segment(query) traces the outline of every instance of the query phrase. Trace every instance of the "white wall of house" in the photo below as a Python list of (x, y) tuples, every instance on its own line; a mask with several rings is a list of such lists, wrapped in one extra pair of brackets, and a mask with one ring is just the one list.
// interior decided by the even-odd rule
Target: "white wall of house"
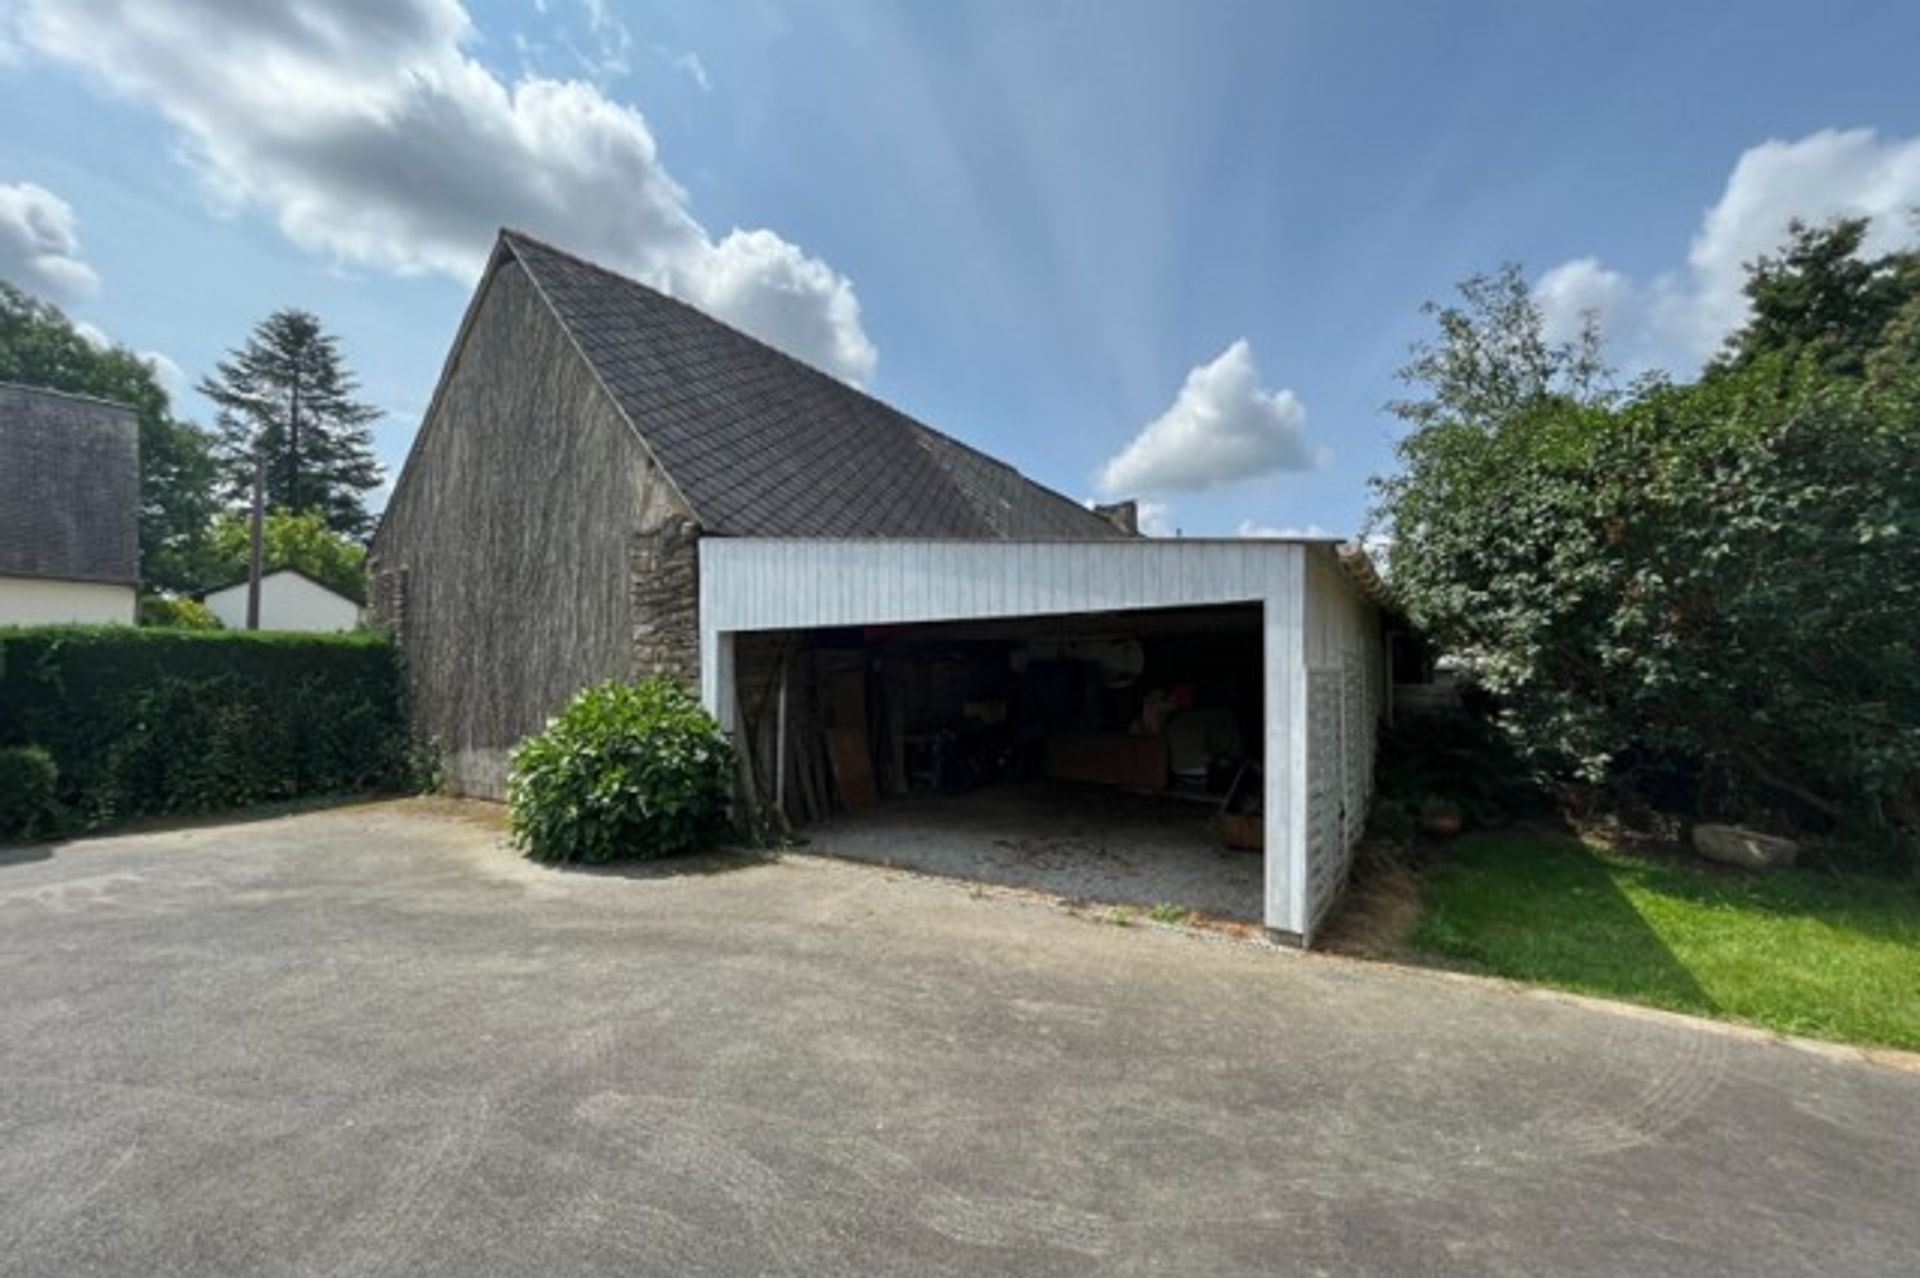
[(28, 625), (74, 623), (131, 623), (135, 620), (136, 592), (133, 586), (124, 584), (0, 576), (0, 625)]
[[(280, 570), (263, 575), (261, 583), (260, 628), (287, 631), (336, 631), (352, 629), (360, 620), (360, 607), (350, 599), (324, 587), (295, 572)], [(247, 618), (248, 585), (244, 582), (205, 595), (204, 602), (228, 629), (245, 629)]]
[(1088, 542), (1001, 542), (707, 538), (700, 542), (701, 681), (704, 704), (731, 730), (736, 718), (732, 639), (738, 632), (991, 618), (1029, 617), (1258, 602), (1264, 610), (1266, 760), (1264, 914), (1267, 927), (1307, 942), (1315, 917), (1309, 909), (1305, 795), (1306, 746), (1305, 577), (1310, 556), (1336, 565), (1331, 545), (1273, 540), (1150, 539)]

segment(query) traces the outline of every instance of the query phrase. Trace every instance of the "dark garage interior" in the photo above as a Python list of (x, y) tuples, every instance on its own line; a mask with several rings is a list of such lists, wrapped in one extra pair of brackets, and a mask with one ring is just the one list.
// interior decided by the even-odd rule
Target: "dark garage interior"
[(1089, 903), (1181, 910), (1254, 922), (1262, 912), (1262, 632), (1259, 606), (1239, 606), (741, 635), (736, 653), (748, 810), (766, 813), (771, 834), (804, 837), (813, 851), (961, 878), (1038, 889)]

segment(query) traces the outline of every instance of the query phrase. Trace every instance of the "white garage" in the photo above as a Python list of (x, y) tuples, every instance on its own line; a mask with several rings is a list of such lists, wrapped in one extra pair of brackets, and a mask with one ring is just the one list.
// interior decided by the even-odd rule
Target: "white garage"
[[(1329, 541), (1222, 539), (985, 542), (924, 540), (707, 537), (699, 545), (700, 668), (704, 703), (747, 746), (748, 768), (760, 773), (762, 797), (791, 812), (805, 773), (788, 755), (807, 736), (787, 729), (797, 701), (794, 652), (896, 652), (901, 639), (929, 635), (958, 652), (968, 644), (1058, 651), (1061, 635), (1098, 636), (1101, 643), (1154, 643), (1184, 632), (1192, 683), (1203, 684), (1231, 650), (1196, 648), (1214, 630), (1222, 644), (1244, 622), (1257, 666), (1256, 724), (1243, 750), (1260, 778), (1252, 806), (1263, 828), (1260, 920), (1275, 937), (1305, 946), (1343, 886), (1371, 792), (1374, 741), (1388, 688), (1377, 579), (1363, 556)], [(899, 776), (873, 785), (877, 797), (907, 789), (914, 736), (897, 708), (858, 716), (859, 746), (878, 772), (900, 758)], [(1117, 730), (1105, 738), (1078, 734), (1071, 749), (1041, 744), (1049, 761), (1110, 745), (1107, 757), (1140, 755), (1151, 743), (1128, 747)], [(772, 660), (775, 673), (755, 670), (754, 686), (774, 689), (772, 711), (745, 712), (746, 665)], [(859, 665), (876, 691), (885, 687), (886, 659), (873, 655)]]

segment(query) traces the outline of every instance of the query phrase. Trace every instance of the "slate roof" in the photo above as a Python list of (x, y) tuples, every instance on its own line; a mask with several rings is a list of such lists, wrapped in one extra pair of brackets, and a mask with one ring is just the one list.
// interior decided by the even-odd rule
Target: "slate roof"
[(519, 261), (708, 533), (739, 536), (932, 538), (981, 540), (1110, 538), (1126, 534), (1071, 500), (1026, 478), (1012, 467), (934, 430), (848, 385), (662, 293), (517, 232), (502, 231), (501, 245)]
[(0, 382), (0, 576), (138, 584), (138, 421), (132, 409), (106, 401)]

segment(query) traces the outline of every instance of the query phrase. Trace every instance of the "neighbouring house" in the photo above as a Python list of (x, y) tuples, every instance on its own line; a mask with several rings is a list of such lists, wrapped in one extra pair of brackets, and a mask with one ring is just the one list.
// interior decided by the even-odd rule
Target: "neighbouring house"
[(140, 506), (138, 421), (128, 406), (82, 396), (0, 382), (0, 625), (71, 623), (131, 623), (135, 620), (139, 570), (138, 522)]
[(661, 673), (689, 684), (741, 745), (743, 794), (774, 822), (844, 821), (934, 795), (939, 812), (964, 823), (972, 799), (1015, 777), (1061, 805), (1114, 806), (1125, 791), (1190, 800), (1181, 820), (1236, 819), (1253, 890), (1246, 916), (1303, 945), (1343, 884), (1371, 786), (1373, 739), (1388, 685), (1377, 577), (1332, 539), (1150, 539), (1135, 534), (1130, 504), (1091, 511), (996, 460), (660, 292), (516, 232), (502, 232), (483, 273), (372, 546), (370, 616), (393, 629), (405, 650), (418, 731), (438, 744), (454, 791), (500, 797), (511, 748), (589, 681)]
[[(296, 568), (283, 567), (262, 573), (259, 618), (259, 629), (282, 631), (339, 631), (353, 629), (361, 620), (361, 605)], [(227, 629), (247, 628), (248, 582), (244, 581), (203, 594), (202, 601)]]

